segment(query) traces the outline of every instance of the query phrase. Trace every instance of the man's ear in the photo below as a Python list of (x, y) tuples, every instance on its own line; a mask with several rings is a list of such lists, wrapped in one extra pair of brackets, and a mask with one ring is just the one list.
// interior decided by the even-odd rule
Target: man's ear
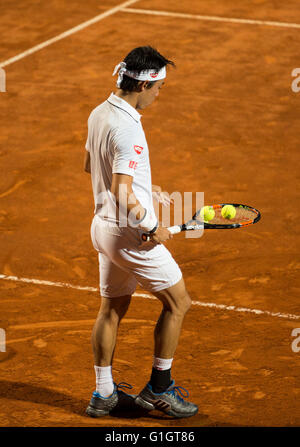
[(139, 90), (140, 92), (144, 91), (149, 83), (149, 81), (140, 81), (138, 85), (139, 86)]

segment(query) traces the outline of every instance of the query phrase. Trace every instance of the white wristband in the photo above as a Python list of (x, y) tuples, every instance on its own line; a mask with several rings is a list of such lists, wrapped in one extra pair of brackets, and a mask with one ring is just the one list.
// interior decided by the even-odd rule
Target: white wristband
[(150, 232), (155, 229), (156, 226), (157, 228), (158, 223), (157, 219), (154, 213), (155, 212), (149, 212), (149, 211), (145, 209), (145, 214), (141, 221), (139, 221), (138, 228), (146, 232)]

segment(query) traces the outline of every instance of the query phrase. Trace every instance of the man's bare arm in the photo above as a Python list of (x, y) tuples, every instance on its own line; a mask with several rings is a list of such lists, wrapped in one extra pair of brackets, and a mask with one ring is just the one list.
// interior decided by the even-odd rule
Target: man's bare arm
[[(139, 220), (143, 218), (145, 214), (145, 210), (137, 199), (133, 191), (132, 187), (133, 177), (125, 174), (113, 174), (112, 180), (111, 191), (115, 196), (118, 207), (120, 203), (125, 204), (126, 202), (127, 210), (127, 217), (131, 210), (137, 206), (138, 212), (135, 213), (136, 219)], [(150, 236), (154, 241), (160, 243), (165, 241), (173, 237), (167, 228), (159, 226), (155, 232)]]
[(87, 150), (85, 154), (84, 165), (84, 171), (88, 173), (91, 173), (90, 158), (90, 154)]
[(118, 207), (120, 203), (127, 205), (127, 216), (134, 207), (138, 206), (139, 210), (136, 214), (136, 219), (139, 220), (143, 218), (145, 212), (139, 201), (137, 199), (133, 191), (132, 187), (133, 177), (125, 174), (113, 174), (111, 188), (111, 192), (115, 196)]

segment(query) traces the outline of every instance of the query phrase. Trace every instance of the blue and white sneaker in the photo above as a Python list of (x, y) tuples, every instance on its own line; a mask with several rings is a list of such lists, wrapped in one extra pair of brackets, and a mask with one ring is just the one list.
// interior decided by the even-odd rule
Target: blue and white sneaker
[(123, 389), (127, 388), (128, 389), (132, 389), (132, 386), (124, 382), (118, 383), (118, 385), (114, 383), (114, 390), (111, 396), (105, 397), (101, 396), (98, 392), (94, 391), (92, 397), (88, 406), (85, 412), (91, 417), (99, 417), (107, 415), (117, 406), (119, 399), (118, 392), (119, 388)]
[(179, 418), (194, 416), (198, 411), (198, 406), (191, 402), (182, 399), (190, 396), (187, 390), (179, 386), (175, 386), (174, 379), (171, 384), (164, 393), (154, 393), (149, 382), (135, 400), (136, 404), (148, 410), (152, 410), (157, 409), (171, 416)]

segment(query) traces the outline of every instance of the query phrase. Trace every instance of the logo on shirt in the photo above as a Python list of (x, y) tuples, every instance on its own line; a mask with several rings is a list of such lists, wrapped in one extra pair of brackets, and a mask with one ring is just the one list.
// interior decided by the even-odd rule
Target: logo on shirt
[(156, 78), (158, 74), (158, 72), (154, 72), (156, 73), (150, 73), (150, 75), (152, 78)]
[(133, 161), (129, 161), (129, 168), (131, 168), (135, 170), (137, 166), (137, 162)]
[(134, 145), (134, 149), (137, 154), (141, 154), (143, 150), (143, 147), (136, 145)]

